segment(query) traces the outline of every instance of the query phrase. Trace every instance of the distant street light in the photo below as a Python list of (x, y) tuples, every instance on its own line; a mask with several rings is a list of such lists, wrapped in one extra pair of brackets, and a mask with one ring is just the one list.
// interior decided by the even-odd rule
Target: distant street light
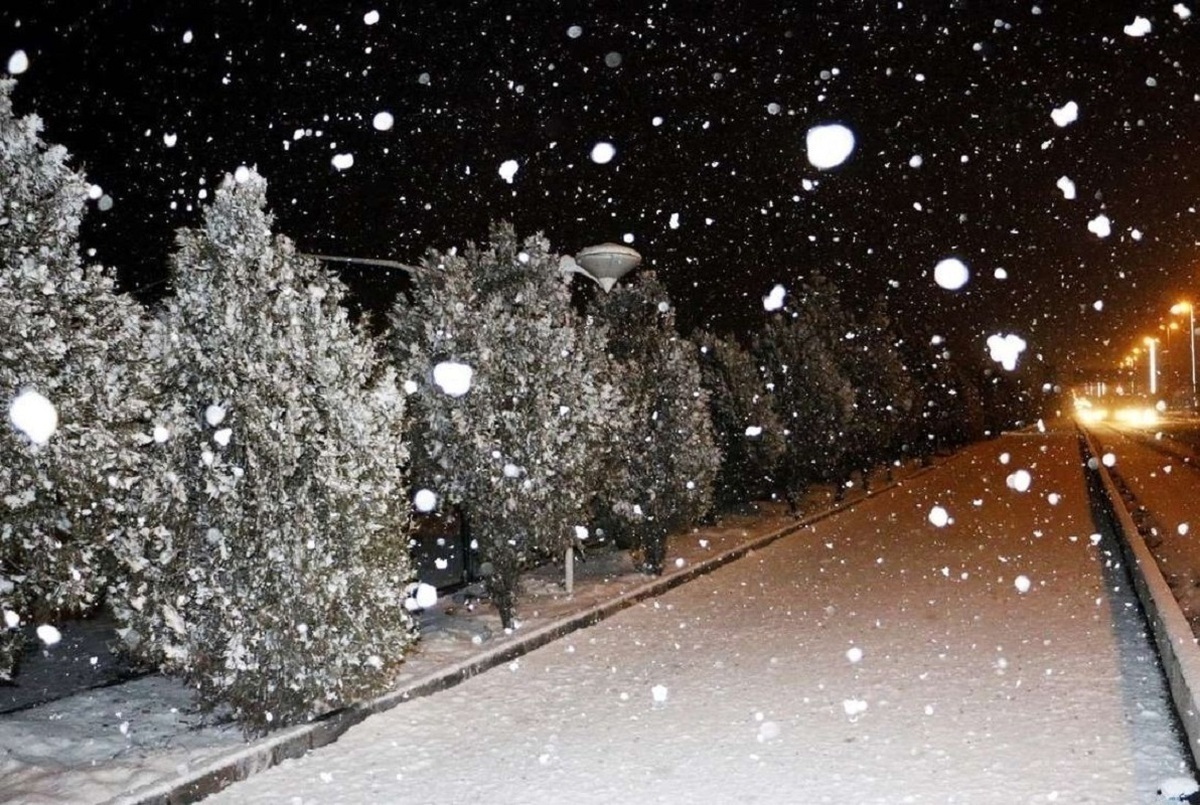
[(1195, 335), (1194, 306), (1189, 302), (1181, 302), (1172, 306), (1170, 310), (1172, 314), (1178, 315), (1186, 311), (1189, 318), (1189, 338), (1191, 362), (1191, 375), (1192, 391), (1191, 404), (1194, 409), (1197, 401), (1197, 367), (1196, 358)]
[(1149, 362), (1148, 366), (1149, 374), (1149, 393), (1153, 395), (1157, 394), (1157, 339), (1153, 337), (1148, 336), (1144, 338), (1144, 342), (1149, 349)]
[(637, 251), (629, 247), (613, 243), (604, 243), (582, 249), (573, 257), (565, 255), (560, 258), (560, 271), (564, 273), (579, 273), (591, 279), (603, 288), (607, 294), (621, 277), (641, 263), (642, 257)]

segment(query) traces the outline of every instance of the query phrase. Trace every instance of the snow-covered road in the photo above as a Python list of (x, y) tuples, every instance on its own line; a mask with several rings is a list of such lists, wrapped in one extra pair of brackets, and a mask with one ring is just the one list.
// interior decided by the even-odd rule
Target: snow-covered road
[(1158, 785), (1190, 772), (1154, 657), (1126, 583), (1106, 562), (1112, 546), (1095, 542), (1075, 435), (1062, 431), (1004, 437), (712, 573), (453, 688), (367, 719), (334, 744), (233, 785), (210, 802), (358, 803), (375, 802), (603, 803), (622, 802), (969, 803), (1159, 803)]

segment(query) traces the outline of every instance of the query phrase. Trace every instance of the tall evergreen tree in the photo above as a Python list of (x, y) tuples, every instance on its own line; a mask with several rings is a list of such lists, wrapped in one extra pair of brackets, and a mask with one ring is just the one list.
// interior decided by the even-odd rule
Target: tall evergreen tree
[(506, 628), (514, 623), (520, 571), (532, 563), (563, 554), (583, 525), (602, 463), (620, 427), (621, 396), (608, 371), (600, 331), (585, 326), (571, 306), (570, 290), (545, 239), (537, 235), (520, 243), (510, 225), (493, 226), (488, 245), (428, 255), (415, 277), (411, 301), (402, 298), (392, 313), (394, 347), (416, 420), (413, 428), (415, 484), (436, 494), (440, 506), (456, 508), (467, 524), (490, 595)]
[(798, 495), (810, 484), (838, 481), (848, 449), (846, 434), (855, 401), (853, 386), (844, 369), (840, 346), (851, 326), (842, 310), (835, 287), (820, 274), (814, 273), (795, 288), (788, 306), (770, 316), (751, 349), (767, 374), (768, 390), (775, 396), (775, 407), (784, 422), (787, 448), (780, 465), (779, 482), (791, 508), (796, 511)]
[[(916, 396), (912, 381), (899, 350), (899, 337), (894, 332), (883, 300), (878, 298), (854, 326), (849, 336), (841, 341), (844, 369), (853, 387), (855, 400), (851, 417), (847, 425), (842, 480), (848, 482), (851, 471), (861, 470), (864, 484), (868, 482), (870, 468), (880, 463), (892, 461), (901, 454), (906, 422), (912, 417)], [(845, 488), (845, 484), (838, 484), (839, 491)]]
[(773, 405), (775, 398), (768, 392), (762, 371), (749, 352), (734, 339), (724, 339), (708, 332), (701, 332), (695, 337), (700, 346), (699, 362), (703, 387), (707, 389), (715, 439), (722, 456), (721, 467), (714, 487), (717, 506), (726, 509), (776, 492), (775, 473), (786, 448), (783, 423)]
[(147, 484), (144, 527), (119, 545), (130, 579), (112, 592), (117, 611), (140, 641), (138, 652), (188, 681), (208, 709), (226, 704), (249, 733), (293, 723), (385, 690), (413, 637), (413, 624), (402, 603), (409, 578), (403, 401), (392, 371), (364, 330), (353, 327), (343, 306), (344, 286), (312, 260), (297, 254), (290, 239), (272, 235), (264, 179), (242, 168), (237, 178), (227, 177), (205, 215), (202, 230), (181, 230), (171, 268), (176, 296), (168, 301), (155, 347), (169, 384), (170, 405), (157, 412), (154, 448), (161, 484)]
[[(96, 266), (83, 267), (78, 252), (78, 234), (88, 187), (83, 175), (70, 169), (66, 149), (41, 141), (41, 122), (34, 116), (15, 118), (10, 97), (16, 82), (0, 80), (0, 397), (5, 421), (0, 424), (0, 644), (0, 682), (14, 675), (22, 643), (21, 624), (51, 621), (94, 608), (108, 582), (112, 566), (106, 540), (124, 524), (128, 491), (138, 476), (137, 432), (147, 430), (143, 418), (152, 385), (145, 362), (139, 360), (144, 314), (136, 301), (115, 292), (112, 274)], [(59, 428), (41, 445), (10, 423), (10, 406), (24, 392), (34, 392), (55, 406)]]
[(678, 334), (669, 297), (653, 272), (643, 272), (634, 280), (596, 298), (595, 317), (609, 329), (608, 350), (620, 368), (626, 407), (633, 429), (608, 476), (611, 505), (628, 520), (645, 569), (656, 574), (662, 573), (669, 536), (696, 523), (712, 509), (714, 484), (721, 457), (713, 434), (707, 391), (702, 384), (696, 345)]

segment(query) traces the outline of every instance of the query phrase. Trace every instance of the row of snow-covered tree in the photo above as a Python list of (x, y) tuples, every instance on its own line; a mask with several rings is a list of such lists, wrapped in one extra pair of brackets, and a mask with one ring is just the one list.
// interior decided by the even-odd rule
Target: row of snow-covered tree
[(187, 680), (207, 708), (223, 706), (251, 732), (302, 720), (386, 689), (416, 634), (406, 603), (412, 507), (454, 509), (467, 527), (491, 598), (507, 626), (515, 618), (521, 571), (603, 531), (634, 549), (646, 570), (661, 573), (669, 539), (726, 505), (774, 494), (791, 499), (812, 483), (843, 483), (855, 470), (974, 437), (983, 429), (981, 388), (925, 339), (898, 336), (880, 308), (857, 320), (841, 307), (834, 286), (814, 275), (744, 343), (708, 333), (679, 334), (666, 291), (649, 271), (607, 294), (574, 295), (546, 241), (496, 226), (487, 245), (427, 255), (394, 308), (382, 339), (349, 319), (344, 284), (272, 229), (264, 179), (246, 168), (225, 179), (196, 230), (181, 230), (169, 261), (173, 294), (151, 310), (116, 291), (110, 272), (81, 264), (77, 240), (87, 187), (62, 148), (43, 144), (36, 117), (14, 117), (10, 82), (0, 82), (0, 394), (7, 407), (34, 394), (52, 405), (50, 429), (32, 428), (13, 406), (0, 439), (0, 680), (14, 676), (28, 628), (107, 605), (122, 624), (123, 644), (134, 657)]

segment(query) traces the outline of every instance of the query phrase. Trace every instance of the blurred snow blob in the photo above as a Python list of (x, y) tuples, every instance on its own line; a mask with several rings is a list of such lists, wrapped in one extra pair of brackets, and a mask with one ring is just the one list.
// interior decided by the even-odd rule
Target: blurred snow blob
[(1020, 353), (1024, 351), (1027, 345), (1023, 339), (1013, 333), (1004, 335), (994, 334), (987, 339), (987, 344), (991, 358), (1002, 365), (1006, 370), (1011, 371), (1015, 370)]
[(425, 582), (410, 584), (407, 589), (408, 595), (404, 602), (405, 608), (410, 611), (418, 609), (428, 609), (437, 604), (437, 587), (426, 583)]
[(1031, 587), (1031, 581), (1026, 575), (1019, 575), (1014, 579), (1014, 584), (1019, 593), (1027, 593)]
[(1173, 12), (1182, 20), (1189, 19), (1192, 13), (1189, 7), (1182, 3), (1176, 3), (1173, 7)]
[(1136, 15), (1134, 21), (1130, 24), (1123, 27), (1124, 34), (1134, 37), (1141, 37), (1149, 33), (1152, 29), (1151, 23), (1147, 18)]
[(433, 377), (434, 381), (446, 395), (453, 397), (461, 397), (470, 390), (473, 373), (473, 369), (469, 366), (460, 363), (447, 361), (437, 364), (433, 370)]
[(379, 22), (380, 18), (379, 11), (373, 10), (368, 12), (364, 16), (364, 24), (369, 25), (373, 25)]
[(934, 269), (934, 280), (941, 287), (948, 290), (956, 290), (962, 287), (968, 282), (970, 274), (966, 265), (960, 260), (956, 258), (946, 258), (937, 263)]
[(206, 408), (205, 417), (207, 424), (212, 427), (216, 427), (224, 421), (226, 414), (225, 408), (217, 404), (211, 404)]
[(857, 663), (861, 661), (863, 657), (863, 650), (858, 647), (853, 647), (846, 651), (846, 658), (852, 663)]
[(771, 721), (764, 721), (759, 726), (757, 738), (758, 742), (767, 742), (778, 738), (781, 731), (778, 723)]
[(387, 131), (393, 128), (394, 122), (394, 117), (390, 112), (384, 111), (380, 111), (373, 117), (373, 127), (379, 131)]
[(354, 165), (354, 156), (350, 153), (345, 153), (343, 154), (336, 154), (333, 156), (331, 161), (334, 168), (340, 171), (348, 169)]
[(36, 631), (37, 637), (47, 646), (52, 646), (60, 642), (62, 636), (60, 631), (54, 626), (48, 624), (38, 625)]
[(510, 159), (503, 162), (499, 168), (499, 175), (508, 183), (512, 183), (519, 168), (518, 161)]
[(437, 496), (432, 490), (422, 488), (416, 492), (413, 499), (414, 506), (419, 512), (426, 513), (433, 511), (437, 505)]
[(770, 311), (781, 309), (783, 307), (786, 290), (782, 285), (776, 284), (772, 289), (767, 296), (763, 297), (763, 305), (765, 310)]
[(935, 505), (931, 509), (928, 515), (929, 522), (935, 526), (940, 528), (945, 526), (950, 522), (950, 518), (946, 509), (939, 505)]
[(34, 390), (26, 390), (17, 396), (12, 402), (9, 409), (9, 417), (14, 427), (24, 433), (36, 444), (46, 444), (57, 429), (58, 425), (58, 415), (55, 406), (44, 396)]
[(1018, 492), (1024, 492), (1028, 490), (1030, 486), (1032, 478), (1030, 473), (1024, 469), (1019, 469), (1009, 475), (1006, 480), (1006, 485), (1011, 489)]
[(237, 184), (245, 184), (250, 178), (251, 174), (250, 170), (247, 166), (243, 165), (234, 170), (234, 179)]
[(857, 699), (845, 699), (843, 702), (843, 707), (846, 714), (853, 718), (865, 712), (868, 708), (868, 704), (865, 700)]
[(657, 705), (664, 704), (668, 698), (668, 688), (664, 685), (659, 684), (652, 687), (651, 692), (653, 702)]
[(574, 39), (578, 38), (582, 36), (583, 30), (581, 26), (577, 25), (572, 25), (567, 29), (567, 33), (568, 37)]
[(1189, 531), (1189, 523), (1184, 522), (1177, 525), (1177, 531), (1180, 536), (1185, 536)]
[(1060, 127), (1064, 127), (1076, 121), (1078, 114), (1078, 106), (1076, 102), (1070, 101), (1063, 106), (1052, 110), (1051, 115), (1053, 122)]
[(807, 159), (815, 167), (822, 170), (835, 167), (843, 163), (853, 151), (855, 146), (855, 138), (853, 132), (842, 124), (829, 124), (812, 127), (807, 133), (806, 138)]
[(1076, 198), (1076, 185), (1070, 178), (1064, 175), (1059, 178), (1057, 182), (1057, 186), (1061, 191), (1065, 199), (1072, 200)]
[(1101, 463), (1106, 467), (1112, 468), (1111, 467), (1115, 466), (1117, 460), (1115, 454), (1110, 452), (1106, 453), (1102, 456)]
[(745, 428), (745, 436), (752, 438), (762, 435), (763, 430), (761, 426), (752, 425)]
[(592, 149), (590, 154), (592, 161), (598, 164), (608, 164), (615, 156), (616, 152), (616, 148), (609, 142), (602, 141), (595, 144)]
[(1109, 218), (1105, 214), (1101, 214), (1089, 221), (1087, 226), (1088, 230), (1100, 238), (1108, 237), (1111, 233), (1111, 223)]
[(23, 73), (29, 68), (29, 61), (25, 50), (16, 50), (10, 57), (7, 64), (7, 70), (9, 74), (15, 76)]

